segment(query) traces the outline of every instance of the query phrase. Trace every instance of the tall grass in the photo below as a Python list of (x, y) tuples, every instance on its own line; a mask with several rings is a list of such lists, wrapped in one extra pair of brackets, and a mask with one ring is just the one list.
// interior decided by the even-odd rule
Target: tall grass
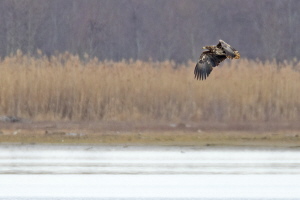
[(215, 68), (208, 79), (204, 81), (194, 80), (193, 73), (195, 63), (191, 62), (187, 64), (177, 65), (171, 61), (159, 62), (129, 61), (116, 62), (108, 61), (100, 61), (86, 57), (82, 61), (76, 56), (67, 53), (48, 58), (40, 54), (40, 58), (28, 57), (19, 52), (17, 55), (7, 57), (0, 62), (0, 115), (12, 115), (37, 120), (171, 120), (236, 122), (251, 121), (300, 121), (300, 74), (299, 70), (300, 62), (286, 62), (280, 65), (275, 62), (263, 62), (243, 59), (222, 63), (222, 67)]

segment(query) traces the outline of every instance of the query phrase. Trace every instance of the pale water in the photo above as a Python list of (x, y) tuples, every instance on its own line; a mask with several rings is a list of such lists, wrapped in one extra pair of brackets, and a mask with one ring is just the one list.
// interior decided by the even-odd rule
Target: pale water
[(1, 145), (0, 150), (0, 199), (37, 200), (45, 199), (52, 200), (59, 200), (75, 199), (79, 200), (88, 199), (126, 200), (128, 199), (163, 200), (171, 199), (190, 200), (194, 199), (213, 200), (218, 199), (233, 200), (292, 199), (300, 199), (300, 151), (296, 149), (259, 149), (225, 148), (165, 147), (125, 147), (76, 146), (23, 145)]

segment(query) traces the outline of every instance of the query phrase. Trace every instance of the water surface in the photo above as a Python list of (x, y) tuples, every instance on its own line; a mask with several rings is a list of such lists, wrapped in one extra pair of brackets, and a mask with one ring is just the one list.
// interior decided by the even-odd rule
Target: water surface
[(0, 174), (172, 174), (176, 175), (181, 174), (276, 174), (300, 174), (300, 151), (288, 149), (251, 149), (229, 148), (206, 148), (184, 147), (127, 147), (117, 146), (113, 147), (85, 146), (64, 146), (34, 145), (30, 146), (27, 145), (23, 146), (2, 146), (0, 149)]
[(171, 199), (178, 199), (182, 200), (201, 199), (206, 200), (223, 199), (234, 200), (299, 199), (300, 195), (300, 151), (296, 149), (260, 149), (230, 148), (162, 147), (90, 146), (12, 145), (1, 145), (0, 150), (0, 199), (16, 199), (21, 200), (30, 199), (37, 200), (44, 199), (55, 200), (76, 199), (80, 200), (87, 199), (102, 199), (112, 200), (121, 199), (125, 200), (130, 199), (164, 200)]

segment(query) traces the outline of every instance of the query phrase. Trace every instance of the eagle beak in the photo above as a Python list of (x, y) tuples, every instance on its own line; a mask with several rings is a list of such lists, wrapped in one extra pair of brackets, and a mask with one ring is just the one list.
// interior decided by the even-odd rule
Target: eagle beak
[(204, 47), (202, 47), (202, 49), (207, 49)]

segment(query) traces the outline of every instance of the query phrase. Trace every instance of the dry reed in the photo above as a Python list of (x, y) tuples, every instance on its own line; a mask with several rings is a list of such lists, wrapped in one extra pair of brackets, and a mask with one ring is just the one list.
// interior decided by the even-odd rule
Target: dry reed
[(247, 60), (236, 60), (223, 63), (221, 67), (215, 68), (209, 78), (205, 81), (198, 81), (194, 79), (193, 74), (194, 63), (190, 62), (186, 64), (178, 65), (170, 61), (161, 62), (127, 61), (116, 62), (108, 61), (100, 61), (86, 57), (82, 61), (76, 56), (67, 53), (49, 58), (40, 54), (38, 58), (23, 55), (20, 51), (16, 55), (4, 58), (0, 63), (0, 115), (12, 115), (36, 120), (152, 120), (217, 121), (221, 122), (268, 121), (294, 122), (300, 120), (300, 74), (299, 70), (300, 62), (285, 62), (279, 65), (275, 62), (269, 62), (263, 63), (259, 61)]

